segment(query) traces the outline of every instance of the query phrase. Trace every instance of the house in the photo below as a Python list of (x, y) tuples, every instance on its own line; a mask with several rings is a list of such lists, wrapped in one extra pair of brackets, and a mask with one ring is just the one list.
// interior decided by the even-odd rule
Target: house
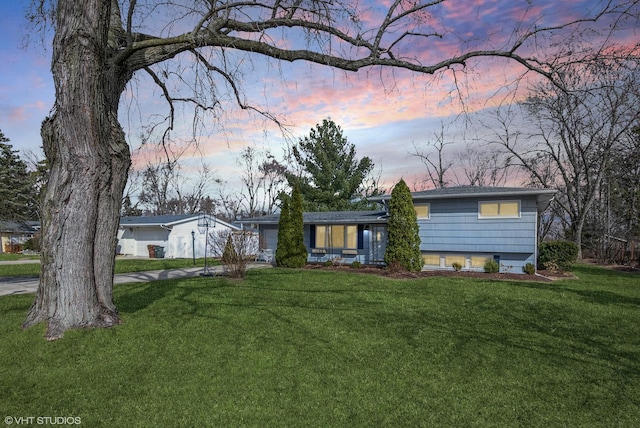
[[(150, 254), (148, 246), (162, 247), (165, 258), (180, 258), (205, 257), (205, 239), (207, 231), (210, 237), (221, 231), (236, 231), (240, 228), (209, 215), (188, 214), (180, 215), (138, 216), (121, 218), (117, 236), (118, 240), (117, 253), (126, 255), (148, 257)], [(207, 256), (215, 256), (210, 239), (207, 249)]]
[[(482, 271), (487, 259), (492, 258), (498, 262), (502, 272), (522, 273), (522, 268), (528, 263), (536, 264), (537, 246), (538, 214), (545, 209), (555, 194), (555, 190), (505, 187), (460, 186), (412, 193), (413, 200), (417, 215), (421, 242), (420, 246), (426, 269), (452, 269), (452, 264), (457, 262), (466, 270)], [(344, 263), (351, 263), (356, 260), (364, 264), (382, 264), (386, 245), (387, 207), (390, 195), (369, 198), (384, 205), (385, 209), (380, 211), (303, 213), (304, 239), (310, 263), (336, 259)], [(263, 248), (276, 251), (279, 215), (268, 216), (243, 220), (243, 224), (250, 224), (258, 228)]]
[(24, 243), (33, 237), (39, 231), (40, 227), (39, 222), (31, 221), (6, 221), (0, 220), (0, 253), (13, 253), (22, 251)]
[[(313, 262), (323, 262), (329, 260), (342, 260), (349, 264), (355, 261), (365, 264), (382, 264), (385, 250), (387, 214), (384, 210), (372, 211), (309, 212), (303, 213), (304, 241), (308, 251), (308, 261)], [(279, 221), (279, 214), (245, 219), (240, 222), (258, 229), (259, 237), (262, 251), (274, 255), (277, 245), (277, 240)]]

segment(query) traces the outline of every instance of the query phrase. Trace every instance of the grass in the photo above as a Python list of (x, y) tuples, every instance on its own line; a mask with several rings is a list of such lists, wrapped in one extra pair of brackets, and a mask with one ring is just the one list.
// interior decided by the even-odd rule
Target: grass
[[(204, 267), (204, 258), (198, 258), (194, 266), (192, 259), (116, 259), (115, 274), (124, 273), (171, 269), (175, 269), (193, 267)], [(20, 264), (0, 265), (0, 277), (19, 276), (38, 276), (40, 272), (40, 265), (35, 263), (29, 263), (27, 264)], [(207, 259), (207, 265), (212, 266), (220, 263), (214, 259)], [(17, 260), (17, 258), (2, 258), (0, 261), (5, 260)]]
[(37, 260), (39, 259), (39, 255), (25, 255), (21, 254), (5, 253), (0, 253), (0, 261), (6, 261), (27, 260)]
[(200, 278), (116, 286), (115, 299), (125, 323), (111, 330), (69, 331), (61, 341), (44, 342), (42, 326), (23, 331), (19, 328), (33, 297), (21, 295), (0, 297), (0, 411), (3, 415), (80, 417), (84, 426), (263, 426), (588, 427), (632, 427), (640, 424), (640, 277), (581, 265), (576, 270), (579, 279), (551, 283), (515, 282), (444, 278), (397, 280), (349, 272), (270, 269), (249, 272), (246, 279)]

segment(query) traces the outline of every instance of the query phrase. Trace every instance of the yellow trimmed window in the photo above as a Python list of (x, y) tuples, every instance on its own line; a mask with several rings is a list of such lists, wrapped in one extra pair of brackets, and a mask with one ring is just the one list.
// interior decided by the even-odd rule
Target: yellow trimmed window
[(315, 248), (353, 249), (357, 249), (358, 234), (356, 225), (316, 225), (316, 237)]
[(447, 255), (445, 258), (445, 266), (450, 267), (455, 263), (459, 263), (460, 265), (464, 267), (465, 265), (466, 259), (465, 261), (465, 256), (457, 255)]
[(424, 265), (427, 266), (440, 266), (440, 255), (438, 254), (423, 254)]
[(429, 219), (430, 217), (430, 204), (417, 204), (419, 205), (414, 205), (414, 208), (418, 219)]
[(317, 227), (316, 225), (316, 248), (326, 248), (327, 246), (327, 241), (326, 237), (327, 233), (327, 226), (322, 226), (318, 225)]
[(483, 268), (485, 263), (489, 258), (490, 257), (482, 256), (471, 256), (470, 259), (470, 267), (473, 268)]
[(520, 201), (497, 201), (495, 202), (479, 202), (479, 218), (520, 218)]
[(353, 225), (350, 225), (345, 227), (346, 235), (346, 247), (344, 248), (352, 249), (356, 249), (357, 247), (357, 226)]
[(344, 225), (332, 225), (331, 228), (331, 235), (330, 240), (332, 248), (344, 248), (344, 242), (345, 238), (344, 233)]

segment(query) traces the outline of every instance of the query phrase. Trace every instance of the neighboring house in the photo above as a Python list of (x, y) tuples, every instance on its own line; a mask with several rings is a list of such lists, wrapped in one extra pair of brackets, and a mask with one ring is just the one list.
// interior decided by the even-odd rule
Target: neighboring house
[(31, 221), (4, 221), (0, 220), (0, 253), (7, 253), (21, 251), (24, 244), (27, 240), (33, 238), (40, 228), (39, 222)]
[[(545, 209), (555, 194), (555, 190), (496, 187), (461, 186), (412, 193), (418, 220), (421, 243), (420, 247), (425, 263), (425, 269), (451, 269), (454, 262), (460, 263), (464, 270), (482, 270), (487, 259), (493, 258), (500, 264), (502, 272), (522, 273), (522, 267), (529, 263), (536, 264), (537, 248), (538, 213)], [(357, 260), (364, 264), (382, 264), (386, 243), (387, 210), (359, 212), (323, 212), (303, 214), (305, 244), (308, 250), (308, 260), (320, 262), (336, 259), (347, 264)], [(278, 215), (243, 220), (242, 223), (259, 228), (262, 248), (274, 251), (277, 245)], [(386, 206), (391, 196), (369, 198)]]
[[(171, 215), (124, 217), (120, 218), (120, 225), (117, 236), (118, 240), (117, 252), (120, 254), (149, 257), (148, 245), (163, 247), (165, 258), (197, 258), (204, 257), (206, 229), (199, 227), (199, 214), (190, 214), (188, 215)], [(209, 224), (208, 231), (210, 236), (223, 230), (238, 231), (240, 228), (211, 216), (205, 216), (204, 220)], [(207, 248), (207, 256), (214, 256), (211, 239)]]

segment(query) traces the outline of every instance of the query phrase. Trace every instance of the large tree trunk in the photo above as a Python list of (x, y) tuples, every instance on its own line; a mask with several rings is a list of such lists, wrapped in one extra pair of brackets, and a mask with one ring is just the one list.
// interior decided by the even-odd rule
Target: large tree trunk
[(24, 323), (25, 327), (44, 321), (48, 323), (46, 337), (51, 340), (60, 338), (67, 329), (85, 327), (109, 327), (121, 322), (113, 302), (112, 293), (117, 228), (119, 221), (119, 209), (130, 163), (129, 149), (117, 119), (118, 102), (126, 81), (108, 65), (106, 40), (109, 20), (109, 2), (99, 0), (71, 1), (60, 0), (58, 4), (58, 19), (53, 52), (52, 68), (56, 90), (55, 113), (42, 124), (43, 145), (51, 168), (42, 208), (42, 229), (43, 233), (40, 283), (35, 300)]

